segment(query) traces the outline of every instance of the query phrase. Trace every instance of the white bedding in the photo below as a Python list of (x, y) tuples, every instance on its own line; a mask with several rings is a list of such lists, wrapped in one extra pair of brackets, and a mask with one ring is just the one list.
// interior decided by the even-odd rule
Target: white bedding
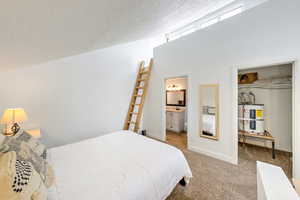
[(172, 191), (178, 182), (184, 177), (188, 180), (192, 175), (190, 168), (182, 152), (176, 148), (171, 146), (136, 134), (128, 131), (120, 131), (96, 138), (87, 140), (77, 143), (55, 148), (49, 150), (49, 156), (55, 172), (56, 178), (56, 186), (49, 194), (48, 200), (127, 200), (161, 200), (166, 198)]

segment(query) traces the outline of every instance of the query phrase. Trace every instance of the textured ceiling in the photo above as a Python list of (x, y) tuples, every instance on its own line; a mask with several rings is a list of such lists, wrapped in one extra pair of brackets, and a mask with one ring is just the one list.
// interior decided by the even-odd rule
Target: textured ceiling
[(20, 67), (36, 64), (59, 58), (78, 54), (92, 50), (117, 44), (151, 37), (155, 35), (169, 32), (226, 4), (233, 0), (43, 0), (39, 1), (35, 0), (12, 0), (3, 2), (0, 9), (0, 70), (10, 69)]

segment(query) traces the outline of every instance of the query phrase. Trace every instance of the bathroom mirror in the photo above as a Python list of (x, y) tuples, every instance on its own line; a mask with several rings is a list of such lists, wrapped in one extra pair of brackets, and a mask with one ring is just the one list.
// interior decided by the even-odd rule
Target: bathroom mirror
[(199, 91), (200, 103), (200, 136), (203, 137), (211, 139), (218, 140), (219, 136), (219, 85), (217, 84), (211, 84), (209, 85), (200, 85)]
[(167, 90), (166, 93), (166, 105), (169, 106), (185, 106), (186, 104), (186, 90), (184, 89), (180, 90)]

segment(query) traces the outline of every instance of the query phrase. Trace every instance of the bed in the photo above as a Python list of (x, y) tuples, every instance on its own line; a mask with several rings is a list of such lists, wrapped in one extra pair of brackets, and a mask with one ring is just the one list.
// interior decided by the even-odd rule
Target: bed
[(94, 200), (98, 199), (113, 200), (159, 200), (166, 199), (179, 182), (183, 183), (183, 179), (187, 183), (192, 176), (190, 168), (182, 152), (174, 147), (134, 133), (129, 131), (119, 131), (96, 138), (90, 139), (80, 142), (50, 149), (48, 152), (49, 161), (52, 165), (54, 169), (56, 177), (56, 182), (54, 187), (49, 191), (48, 200), (80, 200), (87, 199)]

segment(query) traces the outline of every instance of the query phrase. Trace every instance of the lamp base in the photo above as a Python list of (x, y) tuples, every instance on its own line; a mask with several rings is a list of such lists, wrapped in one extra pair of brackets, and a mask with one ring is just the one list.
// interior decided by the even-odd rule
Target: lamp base
[(17, 134), (15, 133), (18, 133), (20, 129), (20, 126), (16, 123), (14, 123), (11, 127), (7, 127), (3, 133), (1, 133), (5, 136), (13, 136)]
[(11, 129), (13, 133), (14, 136), (17, 132), (18, 134), (19, 129), (20, 131), (20, 126), (16, 123), (14, 123), (12, 127), (11, 128)]
[(14, 136), (15, 134), (11, 132), (3, 132), (1, 133), (5, 136)]

